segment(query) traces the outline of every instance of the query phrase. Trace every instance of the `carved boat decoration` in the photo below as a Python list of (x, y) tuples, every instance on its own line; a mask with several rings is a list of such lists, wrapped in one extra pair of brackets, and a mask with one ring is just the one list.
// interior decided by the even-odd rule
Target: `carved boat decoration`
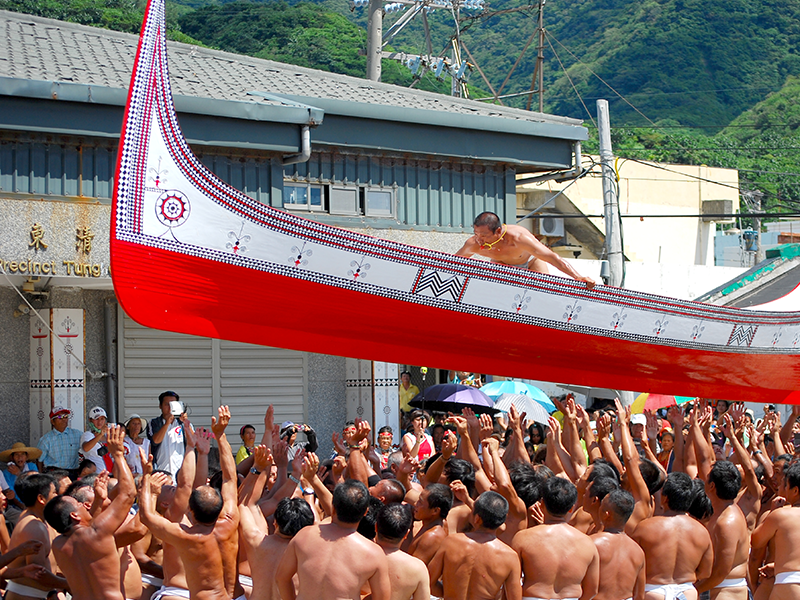
[[(126, 312), (143, 326), (184, 333), (327, 354), (628, 390), (781, 403), (800, 387), (800, 313), (739, 310), (600, 286), (591, 291), (571, 279), (544, 275), (387, 241), (328, 226), (261, 204), (224, 183), (201, 164), (184, 139), (174, 111), (168, 73), (163, 0), (150, 1), (139, 43), (120, 142), (112, 217), (111, 259), (115, 293)], [(166, 186), (157, 174), (165, 169), (171, 174)]]

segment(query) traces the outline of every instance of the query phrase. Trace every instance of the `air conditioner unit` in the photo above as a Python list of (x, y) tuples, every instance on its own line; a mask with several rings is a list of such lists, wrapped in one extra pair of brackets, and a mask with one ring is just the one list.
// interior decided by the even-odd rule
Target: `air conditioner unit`
[(564, 218), (554, 215), (543, 215), (538, 220), (538, 234), (542, 236), (557, 237), (564, 237), (565, 233), (564, 226)]

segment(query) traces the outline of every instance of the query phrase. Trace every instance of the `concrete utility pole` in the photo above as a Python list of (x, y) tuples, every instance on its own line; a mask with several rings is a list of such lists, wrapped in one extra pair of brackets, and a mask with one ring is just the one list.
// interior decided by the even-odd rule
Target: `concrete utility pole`
[(598, 133), (603, 182), (604, 213), (606, 233), (605, 242), (606, 256), (609, 266), (609, 274), (606, 285), (621, 286), (623, 281), (623, 251), (621, 241), (620, 221), (615, 170), (613, 166), (613, 156), (611, 143), (609, 109), (607, 100), (597, 100)]
[[(761, 237), (762, 220), (760, 216), (753, 218), (753, 228), (756, 233), (756, 239), (757, 247), (755, 255), (755, 265), (765, 260), (766, 256)], [(760, 190), (755, 190), (751, 195), (753, 202), (753, 212), (760, 213), (762, 212), (762, 199), (764, 194)]]
[(368, 29), (367, 52), (367, 79), (374, 81), (381, 81), (382, 36), (382, 18), (383, 4), (382, 0), (370, 0), (368, 8)]

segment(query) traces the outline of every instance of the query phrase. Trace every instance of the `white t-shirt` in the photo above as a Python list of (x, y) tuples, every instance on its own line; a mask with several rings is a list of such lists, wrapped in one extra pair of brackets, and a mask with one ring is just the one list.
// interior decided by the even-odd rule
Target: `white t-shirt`
[(142, 443), (140, 445), (135, 443), (128, 435), (124, 439), (124, 449), (126, 461), (130, 468), (133, 475), (143, 474), (141, 458), (139, 451), (140, 447), (145, 453), (145, 455), (149, 455), (150, 451), (150, 440), (146, 438), (139, 438)]
[(101, 437), (88, 452), (82, 449), (83, 444), (96, 438), (95, 435), (92, 431), (85, 431), (81, 438), (81, 448), (80, 453), (83, 458), (91, 460), (95, 464), (98, 473), (107, 469), (103, 457), (98, 454), (98, 451), (102, 448), (106, 449), (106, 443)]
[(169, 427), (158, 449), (158, 456), (154, 458), (157, 468), (163, 470), (170, 472), (174, 478), (182, 466), (184, 455), (184, 434), (182, 424), (176, 419)]

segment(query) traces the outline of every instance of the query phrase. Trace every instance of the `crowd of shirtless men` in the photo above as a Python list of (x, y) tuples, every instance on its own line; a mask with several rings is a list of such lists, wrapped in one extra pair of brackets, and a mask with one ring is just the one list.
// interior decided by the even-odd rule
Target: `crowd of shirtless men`
[[(371, 434), (369, 423), (359, 420), (345, 433), (345, 450), (331, 462), (301, 450), (293, 455), (274, 427), (271, 407), (266, 412), (264, 437), (251, 456), (236, 466), (226, 432), (231, 413), (223, 405), (209, 428), (188, 432), (184, 461), (176, 480), (152, 468), (152, 458), (143, 456), (144, 474), (135, 480), (123, 456), (123, 429), (109, 426), (108, 445), (114, 468), (68, 488), (48, 474), (33, 473), (17, 479), (16, 492), (26, 507), (14, 530), (8, 552), (1, 557), (4, 578), (15, 584), (5, 598), (71, 597), (80, 600), (163, 599), (371, 599), (376, 600), (465, 599), (696, 600), (699, 596), (720, 600), (784, 600), (800, 598), (800, 470), (791, 439), (800, 410), (793, 411), (784, 424), (775, 417), (753, 425), (737, 404), (717, 419), (708, 403), (698, 399), (689, 410), (672, 406), (663, 423), (652, 413), (640, 439), (632, 437), (630, 410), (619, 405), (591, 419), (583, 408), (567, 399), (561, 420), (549, 419), (543, 464), (532, 464), (525, 440), (525, 416), (511, 410), (505, 432), (489, 415), (452, 415), (439, 451), (423, 463), (399, 450), (388, 457), (388, 468), (378, 473), (369, 459)], [(654, 437), (669, 425), (676, 434), (667, 470), (659, 463)], [(220, 472), (209, 476), (208, 458), (213, 439), (219, 447)]]

